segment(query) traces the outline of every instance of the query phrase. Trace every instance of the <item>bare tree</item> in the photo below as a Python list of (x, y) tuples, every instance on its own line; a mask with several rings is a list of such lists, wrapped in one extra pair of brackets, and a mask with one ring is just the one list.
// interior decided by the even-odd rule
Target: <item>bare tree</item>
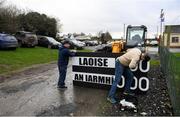
[(0, 8), (0, 32), (11, 33), (15, 33), (19, 27), (17, 16), (20, 14), (21, 10), (19, 10), (16, 6), (12, 5), (8, 5), (10, 6), (4, 6)]
[(57, 32), (62, 32), (62, 28), (63, 24), (62, 24), (60, 19), (56, 17), (55, 17), (57, 24)]
[(34, 32), (40, 35), (44, 35), (49, 36), (56, 37), (57, 32), (59, 32), (62, 26), (62, 25), (59, 19), (58, 18), (50, 17), (45, 14), (41, 14), (37, 12), (33, 12), (27, 11), (20, 9), (19, 9), (14, 5), (6, 5), (4, 4), (5, 0), (0, 0), (0, 32), (3, 32), (12, 34), (19, 30), (21, 30), (23, 29), (27, 31)]
[(102, 44), (106, 44), (109, 40), (112, 40), (112, 37), (108, 31), (106, 32), (101, 31), (98, 33), (99, 41), (103, 42), (102, 43)]

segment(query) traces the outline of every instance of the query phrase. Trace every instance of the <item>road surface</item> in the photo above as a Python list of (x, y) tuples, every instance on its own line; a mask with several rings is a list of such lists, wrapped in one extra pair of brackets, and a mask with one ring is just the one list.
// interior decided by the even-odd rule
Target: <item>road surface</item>
[(79, 87), (72, 86), (72, 80), (71, 67), (68, 67), (67, 78), (67, 83), (68, 89), (64, 90), (58, 90), (57, 88), (58, 72), (57, 68), (56, 63), (51, 64), (30, 69), (20, 73), (15, 74), (6, 80), (2, 83), (0, 83), (0, 115), (15, 115), (13, 116), (28, 115), (95, 115), (99, 104), (101, 103), (100, 98), (105, 98), (107, 91), (103, 90), (83, 88)]

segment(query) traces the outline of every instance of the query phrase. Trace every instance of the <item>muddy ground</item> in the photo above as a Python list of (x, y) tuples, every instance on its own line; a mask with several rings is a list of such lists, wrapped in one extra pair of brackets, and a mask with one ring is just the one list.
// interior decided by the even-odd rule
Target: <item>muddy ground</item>
[[(1, 81), (0, 86), (0, 115), (14, 115), (18, 116), (23, 115), (51, 115), (55, 116), (62, 115), (97, 115), (143, 115), (140, 113), (144, 112), (147, 115), (172, 115), (172, 109), (168, 93), (167, 92), (167, 88), (165, 80), (162, 76), (160, 70), (158, 66), (151, 66), (151, 69), (149, 73), (150, 83), (150, 90), (144, 95), (137, 95), (138, 101), (138, 112), (134, 113), (129, 111), (121, 111), (117, 105), (112, 105), (106, 101), (106, 97), (108, 92), (107, 90), (96, 89), (73, 86), (72, 82), (72, 78), (71, 71), (72, 71), (71, 66), (68, 67), (68, 71), (66, 83), (69, 89), (63, 90), (58, 90), (56, 86), (58, 78), (58, 71), (56, 63), (52, 63), (50, 64), (42, 65), (38, 67), (31, 68), (24, 71), (7, 76), (0, 76)], [(121, 93), (118, 92), (117, 95), (121, 96)]]

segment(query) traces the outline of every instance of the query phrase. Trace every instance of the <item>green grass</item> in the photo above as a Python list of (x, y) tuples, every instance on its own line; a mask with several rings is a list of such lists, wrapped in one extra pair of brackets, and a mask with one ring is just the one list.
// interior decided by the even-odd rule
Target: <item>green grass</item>
[(16, 70), (36, 64), (40, 64), (47, 63), (52, 61), (56, 61), (58, 57), (58, 50), (54, 49), (50, 49), (41, 47), (36, 47), (34, 48), (17, 48), (15, 51), (11, 50), (4, 51), (0, 51), (0, 74), (5, 73)]
[[(14, 51), (15, 50), (6, 50), (0, 51), (0, 74), (5, 73), (10, 73), (12, 71), (23, 69), (23, 68), (38, 64), (48, 63), (53, 61), (57, 61), (58, 57), (58, 49), (50, 49), (42, 47), (37, 47), (33, 48), (18, 48)], [(91, 52), (91, 50), (84, 49), (82, 50), (78, 50), (78, 52)]]
[(77, 50), (77, 52), (94, 52), (92, 50), (88, 49), (85, 49), (81, 50)]
[(160, 61), (158, 60), (151, 60), (150, 63), (150, 65), (155, 66), (156, 65), (160, 65)]
[(175, 53), (173, 54), (177, 57), (180, 57), (180, 53)]

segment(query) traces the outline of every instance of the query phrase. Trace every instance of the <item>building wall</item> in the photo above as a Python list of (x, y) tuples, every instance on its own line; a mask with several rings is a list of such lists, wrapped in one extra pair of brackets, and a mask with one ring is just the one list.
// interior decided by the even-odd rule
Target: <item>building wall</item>
[(168, 34), (166, 33), (164, 33), (164, 41), (163, 39), (164, 44), (162, 45), (167, 46), (168, 36)]
[[(170, 41), (169, 46), (172, 47), (180, 47), (180, 33), (172, 33), (170, 34), (170, 38), (169, 43)], [(178, 42), (174, 42), (173, 44), (173, 37), (176, 37), (178, 40)]]

